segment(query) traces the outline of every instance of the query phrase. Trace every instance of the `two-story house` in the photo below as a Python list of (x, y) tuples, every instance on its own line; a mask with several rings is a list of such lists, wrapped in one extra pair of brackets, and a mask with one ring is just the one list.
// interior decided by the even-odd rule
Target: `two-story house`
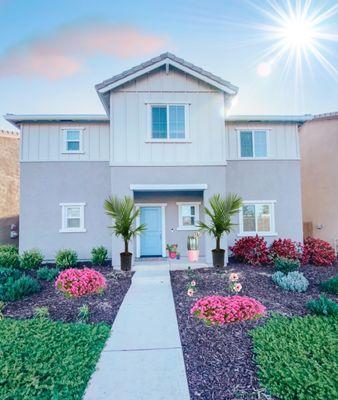
[[(114, 264), (118, 264), (123, 241), (111, 235), (108, 227), (111, 222), (104, 212), (103, 203), (107, 195), (132, 196), (141, 211), (140, 220), (147, 225), (147, 231), (133, 243), (135, 257), (159, 256), (166, 257), (166, 243), (177, 243), (183, 257), (186, 253), (186, 237), (196, 229), (196, 221), (203, 218), (203, 206), (213, 194), (238, 193), (244, 200), (236, 231), (223, 243), (224, 249), (239, 236), (260, 234), (270, 241), (280, 236), (302, 241), (301, 189), (298, 127), (307, 117), (283, 116), (253, 116), (225, 117), (238, 88), (226, 81), (169, 53), (165, 53), (95, 86), (106, 115), (6, 115), (6, 119), (21, 128), (21, 168), (20, 251), (36, 247), (42, 249), (48, 259), (53, 259), (60, 248), (74, 248), (82, 259), (89, 259), (92, 246), (103, 245), (108, 248)], [(201, 256), (210, 261), (214, 240), (204, 234), (200, 242)]]

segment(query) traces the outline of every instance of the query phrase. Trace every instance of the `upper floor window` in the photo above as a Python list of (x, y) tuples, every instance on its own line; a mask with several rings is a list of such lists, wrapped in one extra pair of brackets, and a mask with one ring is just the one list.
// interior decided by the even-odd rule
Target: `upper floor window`
[(62, 223), (61, 227), (60, 232), (85, 232), (84, 223), (84, 209), (85, 203), (60, 203), (62, 210)]
[(264, 158), (268, 156), (267, 139), (267, 135), (268, 135), (266, 130), (242, 130), (239, 132), (240, 138), (240, 158)]
[(83, 151), (83, 128), (64, 128), (63, 131), (63, 151), (66, 153), (82, 153)]
[(240, 235), (245, 236), (255, 235), (258, 234), (263, 236), (266, 235), (275, 235), (275, 214), (274, 210), (275, 202), (273, 201), (244, 201), (240, 213)]
[(194, 202), (195, 203), (187, 202), (179, 202), (177, 203), (179, 210), (179, 220), (178, 229), (181, 230), (193, 230), (198, 229), (197, 226), (197, 222), (199, 219), (199, 207), (200, 203)]
[(166, 105), (151, 105), (151, 140), (158, 141), (184, 141), (188, 139), (187, 118), (187, 111), (188, 113), (187, 105), (182, 105), (168, 104)]

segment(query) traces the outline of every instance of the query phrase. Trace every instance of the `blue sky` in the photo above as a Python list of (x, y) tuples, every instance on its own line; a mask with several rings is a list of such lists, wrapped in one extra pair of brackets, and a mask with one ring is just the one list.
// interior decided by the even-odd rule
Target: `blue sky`
[[(259, 74), (257, 68), (270, 62), (273, 56), (265, 54), (271, 46), (279, 44), (273, 27), (279, 27), (280, 17), (273, 19), (265, 12), (276, 15), (276, 11), (267, 0), (225, 0), (221, 1), (177, 0), (162, 2), (150, 0), (135, 1), (23, 0), (0, 0), (1, 37), (0, 42), (0, 115), (7, 113), (37, 114), (48, 113), (104, 113), (103, 109), (94, 89), (95, 84), (107, 78), (165, 51), (169, 51), (231, 82), (240, 88), (238, 99), (231, 112), (235, 114), (298, 114), (338, 111), (338, 12), (333, 12), (316, 27), (322, 33), (317, 42), (321, 53), (331, 65), (325, 68), (313, 54), (308, 53), (308, 63), (304, 64), (297, 75), (293, 60), (286, 71), (287, 59), (293, 48), (288, 48), (281, 58), (269, 65), (269, 73), (266, 77)], [(337, 5), (337, 0), (312, 0), (308, 13), (322, 13)], [(287, 0), (275, 0), (281, 9), (287, 9)], [(0, 129), (12, 127), (0, 118)], [(296, 7), (296, 0), (289, 0), (292, 7)], [(299, 5), (303, 6), (310, 0), (305, 0)]]

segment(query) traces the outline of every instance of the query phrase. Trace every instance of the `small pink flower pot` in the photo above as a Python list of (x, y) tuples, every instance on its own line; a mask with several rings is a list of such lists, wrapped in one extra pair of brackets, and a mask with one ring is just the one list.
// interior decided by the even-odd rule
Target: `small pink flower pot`
[(189, 262), (197, 262), (199, 258), (199, 250), (188, 250), (188, 258)]
[(178, 253), (174, 252), (170, 252), (169, 250), (169, 258), (171, 259), (175, 259), (176, 258), (176, 254)]

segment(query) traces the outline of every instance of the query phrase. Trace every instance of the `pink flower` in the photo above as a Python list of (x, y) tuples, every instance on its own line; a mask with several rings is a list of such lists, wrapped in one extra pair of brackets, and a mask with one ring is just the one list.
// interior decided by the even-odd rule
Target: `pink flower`
[(189, 290), (188, 288), (187, 294), (190, 298), (191, 297), (194, 295), (194, 290), (190, 288)]
[(191, 286), (195, 287), (196, 285), (196, 281), (194, 280), (192, 280), (190, 284)]
[(233, 290), (238, 293), (239, 292), (241, 291), (242, 287), (243, 286), (239, 283), (236, 283), (235, 285), (234, 283)]
[(239, 275), (236, 273), (231, 273), (229, 277), (229, 280), (232, 282), (238, 281), (239, 279)]

